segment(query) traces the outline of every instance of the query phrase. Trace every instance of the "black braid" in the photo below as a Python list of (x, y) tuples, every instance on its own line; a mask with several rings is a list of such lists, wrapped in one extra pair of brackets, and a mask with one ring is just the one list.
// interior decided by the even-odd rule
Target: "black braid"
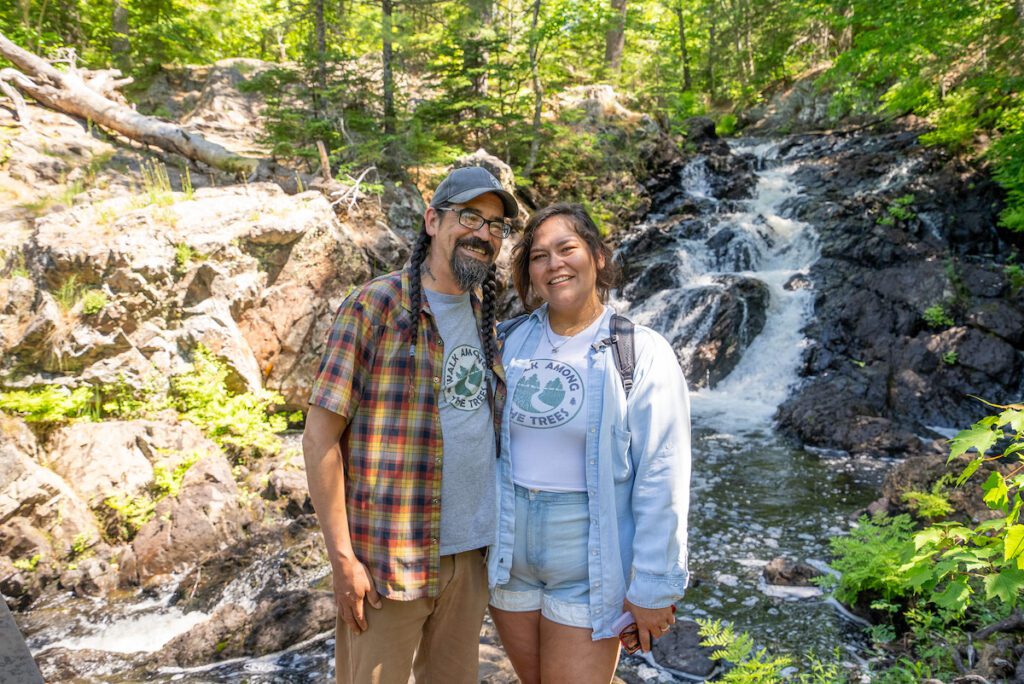
[(410, 356), (415, 357), (415, 347), (418, 337), (422, 290), (421, 289), (421, 265), (426, 257), (431, 239), (424, 224), (413, 246), (410, 257), (410, 267), (411, 271), (410, 284), (411, 290), (410, 294), (412, 310), (411, 319)]
[(482, 287), (483, 296), (482, 303), (482, 322), (481, 339), (483, 343), (486, 368), (490, 369), (497, 354), (496, 342), (494, 331), (496, 312), (496, 267), (492, 265)]

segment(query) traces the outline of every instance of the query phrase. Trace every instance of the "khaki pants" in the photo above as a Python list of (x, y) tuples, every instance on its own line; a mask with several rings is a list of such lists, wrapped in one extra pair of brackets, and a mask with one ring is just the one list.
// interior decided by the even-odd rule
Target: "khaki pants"
[(367, 631), (356, 635), (338, 618), (335, 656), (337, 684), (408, 684), (411, 671), (417, 684), (474, 684), (478, 681), (480, 632), (488, 597), (485, 561), (480, 549), (441, 557), (439, 591), (438, 597), (404, 601), (382, 599), (383, 607), (378, 610), (365, 603)]

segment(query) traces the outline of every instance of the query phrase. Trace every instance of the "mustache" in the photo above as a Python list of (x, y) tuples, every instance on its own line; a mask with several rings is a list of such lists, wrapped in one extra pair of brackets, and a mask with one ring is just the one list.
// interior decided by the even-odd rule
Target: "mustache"
[(456, 242), (456, 247), (461, 246), (471, 247), (482, 250), (489, 256), (494, 256), (494, 250), (491, 244), (475, 236), (470, 235), (461, 239)]

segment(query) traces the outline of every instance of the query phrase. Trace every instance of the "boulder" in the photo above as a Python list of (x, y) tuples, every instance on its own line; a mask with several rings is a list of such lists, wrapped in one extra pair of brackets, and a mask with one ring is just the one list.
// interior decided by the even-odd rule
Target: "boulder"
[(226, 604), (217, 609), (209, 619), (168, 643), (157, 657), (162, 664), (183, 667), (200, 665), (236, 657), (255, 657), (279, 651), (334, 628), (336, 617), (336, 610), (332, 594), (326, 591), (306, 590), (292, 590), (270, 595), (258, 601), (251, 613), (236, 604)]
[(715, 663), (709, 656), (714, 649), (700, 646), (699, 626), (695, 622), (679, 619), (667, 634), (655, 640), (652, 650), (653, 657), (660, 665), (701, 678), (708, 678), (715, 669)]
[(157, 505), (154, 517), (139, 530), (131, 546), (134, 570), (138, 580), (144, 582), (161, 582), (163, 576), (176, 572), (180, 572), (242, 539), (253, 520), (252, 513), (244, 503), (226, 459), (218, 453), (206, 456), (193, 465), (186, 474), (177, 497), (167, 497)]
[(286, 513), (293, 517), (314, 513), (308, 490), (308, 485), (305, 472), (278, 468), (270, 472), (264, 496), (273, 499), (284, 500)]
[(10, 556), (13, 561), (39, 554), (44, 558), (64, 558), (76, 541), (99, 539), (100, 534), (91, 512), (75, 491), (58, 475), (34, 461), (34, 451), (24, 448), (32, 443), (22, 428), (15, 427), (13, 436), (8, 436), (7, 429), (0, 432), (0, 556)]
[(768, 563), (763, 569), (762, 574), (766, 582), (773, 585), (796, 587), (807, 587), (816, 586), (810, 581), (814, 578), (821, 576), (822, 572), (816, 568), (804, 562), (796, 561), (782, 557), (777, 557)]

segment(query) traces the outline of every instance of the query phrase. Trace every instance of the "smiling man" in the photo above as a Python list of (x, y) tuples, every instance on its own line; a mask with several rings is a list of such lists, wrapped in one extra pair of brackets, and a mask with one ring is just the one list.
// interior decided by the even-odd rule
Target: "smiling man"
[[(407, 683), (413, 671), (417, 682), (477, 682), (479, 632), (488, 598), (484, 550), (493, 538), (496, 526), (494, 397), (505, 388), (494, 336), (494, 262), (519, 208), (515, 200), (486, 169), (475, 167), (454, 169), (435, 191), (406, 269), (376, 279), (349, 294), (338, 312), (312, 393), (302, 442), (310, 492), (326, 542), (338, 610), (336, 669), (338, 683)], [(482, 287), (482, 302), (473, 292)]]

